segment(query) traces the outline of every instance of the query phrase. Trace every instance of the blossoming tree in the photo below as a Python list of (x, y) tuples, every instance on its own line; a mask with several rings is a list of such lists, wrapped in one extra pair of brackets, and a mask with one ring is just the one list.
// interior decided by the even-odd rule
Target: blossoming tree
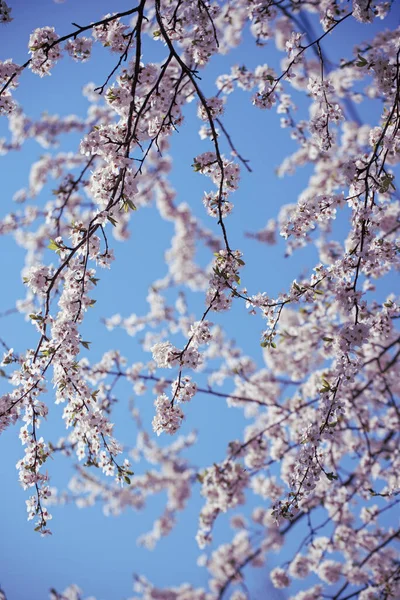
[[(28, 185), (13, 196), (22, 207), (2, 217), (0, 231), (27, 249), (22, 275), (27, 295), (7, 312), (18, 312), (35, 328), (36, 344), (27, 350), (1, 338), (5, 351), (1, 372), (6, 389), (0, 400), (0, 431), (18, 426), (23, 449), (17, 465), (20, 483), (27, 492), (28, 519), (42, 536), (50, 535), (51, 505), (76, 501), (81, 507), (99, 500), (109, 514), (126, 508), (143, 509), (148, 496), (166, 492), (165, 508), (141, 543), (149, 548), (170, 533), (193, 494), (204, 498), (196, 538), (209, 579), (204, 589), (182, 581), (172, 588), (159, 588), (138, 573), (133, 598), (180, 600), (244, 600), (253, 597), (246, 585), (254, 566), (261, 569), (272, 552), (283, 559), (269, 574), (272, 584), (299, 600), (400, 598), (400, 560), (395, 548), (400, 532), (394, 520), (400, 499), (399, 478), (399, 307), (395, 294), (383, 292), (398, 266), (399, 199), (395, 178), (400, 152), (400, 29), (394, 26), (396, 8), (391, 2), (322, 0), (139, 0), (123, 12), (92, 16), (95, 20), (58, 33), (51, 25), (32, 30), (26, 62), (18, 65), (6, 57), (0, 64), (0, 115), (9, 125), (9, 134), (0, 140), (0, 154), (14, 153), (32, 139), (51, 151), (32, 164)], [(282, 235), (288, 256), (313, 245), (316, 260), (278, 295), (270, 294), (268, 268), (249, 264), (229, 226), (235, 192), (240, 186), (240, 171), (251, 171), (251, 163), (241, 155), (240, 134), (233, 137), (223, 117), (238, 89), (247, 92), (246, 101), (260, 111), (280, 114), (281, 135), (292, 139), (294, 150), (277, 169), (280, 177), (307, 166), (308, 181), (294, 202), (282, 205), (275, 218), (246, 237), (269, 254)], [(103, 317), (104, 344), (101, 360), (92, 361), (90, 343), (83, 335), (85, 317), (102, 293), (102, 269), (113, 268), (114, 240), (128, 242), (131, 220), (149, 203), (175, 230), (165, 257), (166, 272), (149, 287), (147, 313), (122, 317), (111, 306)], [(90, 104), (86, 117), (53, 117), (47, 113), (35, 122), (17, 99), (28, 70), (43, 79), (70, 57), (77, 62), (91, 61), (92, 46), (102, 46), (113, 58), (113, 67), (98, 86), (89, 85), (83, 90)], [(184, 454), (196, 441), (195, 434), (181, 435), (186, 410), (206, 395), (242, 413), (242, 434), (229, 442), (224, 458), (195, 466)], [(186, 126), (187, 104), (196, 104), (199, 133), (187, 150), (187, 166), (210, 180), (203, 197), (177, 203), (170, 175), (174, 173), (173, 137)], [(236, 65), (216, 78), (212, 95), (205, 91), (202, 80), (214, 58), (239, 46), (250, 32), (254, 44), (280, 56), (279, 67)], [(114, 431), (113, 415), (121, 382), (128, 382), (134, 398), (130, 408), (137, 443), (128, 448)], [(254, 356), (248, 356), (234, 342), (234, 324), (222, 315), (233, 308), (257, 321), (261, 339), (253, 340)], [(378, 21), (374, 34), (355, 46), (353, 56), (340, 55), (341, 28), (352, 21), (360, 26)], [(107, 348), (106, 331), (117, 327), (134, 337), (142, 331), (140, 358)], [(79, 465), (66, 493), (52, 488), (51, 477), (61, 454)], [(60, 440), (42, 438), (40, 427), (61, 403), (67, 434)], [(218, 545), (212, 538), (217, 521), (229, 518), (235, 532), (229, 541)], [(74, 152), (53, 150), (65, 132), (82, 137)], [(147, 394), (154, 404), (152, 422), (143, 418), (136, 397)], [(79, 589), (73, 584), (63, 592), (51, 590), (53, 600), (81, 598)], [(0, 0), (0, 21), (12, 28), (12, 8)], [(50, 178), (56, 181), (51, 199), (39, 200)], [(329, 60), (325, 43), (337, 39), (336, 56)], [(257, 273), (257, 287), (252, 290), (245, 277), (252, 271)], [(297, 118), (297, 102), (306, 106), (305, 118)], [(193, 206), (203, 201), (204, 220)], [(155, 45), (161, 60), (149, 59)], [(358, 115), (365, 105), (369, 123)], [(341, 218), (342, 227), (336, 231), (333, 221)]]

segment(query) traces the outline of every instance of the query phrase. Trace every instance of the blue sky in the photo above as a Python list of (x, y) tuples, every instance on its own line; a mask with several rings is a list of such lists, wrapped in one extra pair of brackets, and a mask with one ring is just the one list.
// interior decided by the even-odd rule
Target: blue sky
[[(0, 441), (3, 458), (0, 468), (2, 518), (0, 524), (0, 583), (10, 600), (39, 600), (46, 598), (50, 586), (62, 591), (69, 583), (76, 583), (99, 600), (116, 600), (131, 595), (133, 572), (145, 575), (156, 584), (165, 586), (188, 581), (193, 585), (207, 585), (206, 571), (195, 566), (198, 551), (195, 539), (198, 512), (203, 503), (197, 485), (189, 508), (181, 515), (175, 531), (152, 552), (137, 547), (136, 538), (151, 528), (153, 521), (163, 508), (165, 497), (153, 498), (143, 513), (127, 512), (116, 518), (105, 518), (100, 505), (81, 511), (73, 505), (53, 509), (53, 537), (41, 539), (26, 520), (25, 501), (28, 495), (19, 486), (15, 464), (23, 452), (15, 426), (3, 434)], [(269, 218), (275, 217), (283, 204), (296, 201), (297, 195), (306, 185), (310, 170), (304, 169), (291, 178), (279, 179), (274, 172), (281, 160), (296, 148), (287, 132), (280, 129), (276, 111), (262, 112), (251, 106), (248, 93), (240, 92), (230, 96), (224, 122), (241, 154), (250, 160), (253, 173), (243, 170), (240, 189), (231, 197), (236, 207), (227, 224), (231, 246), (244, 250), (246, 263), (242, 280), (251, 290), (268, 292), (272, 296), (288, 288), (292, 280), (317, 261), (316, 251), (308, 247), (289, 259), (285, 258), (283, 241), (271, 249), (245, 237), (243, 231), (254, 231), (263, 227)], [(145, 313), (147, 291), (153, 280), (165, 275), (164, 254), (173, 230), (172, 224), (161, 221), (154, 207), (136, 212), (131, 221), (131, 240), (127, 243), (113, 242), (116, 260), (109, 272), (101, 272), (96, 307), (88, 316), (83, 327), (84, 338), (91, 341), (90, 359), (96, 361), (107, 349), (118, 348), (132, 363), (144, 358), (137, 340), (117, 330), (108, 333), (99, 320), (119, 312), (124, 317)], [(88, 64), (79, 65), (66, 58), (55, 68), (51, 77), (40, 79), (29, 72), (24, 72), (16, 97), (29, 117), (37, 118), (44, 110), (64, 116), (72, 113), (84, 116), (88, 104), (79, 91), (87, 81), (102, 83), (115, 62), (115, 57), (97, 48)], [(109, 12), (127, 10), (132, 4), (121, 1), (70, 1), (57, 5), (50, 0), (10, 1), (14, 21), (1, 29), (0, 60), (10, 57), (17, 63), (26, 61), (28, 37), (34, 28), (52, 24), (61, 36), (71, 30), (71, 20), (84, 25)], [(242, 411), (226, 408), (223, 400), (199, 395), (186, 409), (185, 434), (196, 428), (199, 432), (199, 446), (187, 453), (193, 463), (203, 466), (223, 458), (228, 441), (240, 435), (243, 425)], [(177, 202), (187, 202), (207, 227), (217, 232), (216, 225), (204, 214), (202, 192), (211, 188), (209, 181), (191, 169), (193, 156), (208, 149), (207, 142), (201, 141), (197, 133), (199, 121), (194, 118), (195, 106), (189, 106), (187, 121), (171, 143), (174, 165), (171, 180), (177, 191)], [(14, 193), (28, 182), (29, 165), (45, 151), (34, 142), (27, 142), (21, 151), (0, 158), (2, 166), (2, 191), (0, 217), (16, 209), (11, 199)], [(259, 49), (246, 33), (244, 45), (227, 56), (215, 58), (200, 82), (207, 95), (213, 95), (215, 77), (235, 64), (245, 64), (251, 67), (265, 63), (278, 66), (279, 57), (271, 46)], [(20, 275), (25, 253), (11, 238), (0, 238), (3, 284), (0, 299), (0, 313), (13, 307), (16, 299), (25, 295)], [(259, 341), (263, 323), (260, 317), (249, 317), (242, 307), (235, 304), (229, 315), (221, 317), (240, 346), (261, 366), (263, 362)], [(2, 340), (21, 352), (36, 343), (34, 328), (18, 314), (0, 320)], [(134, 440), (135, 428), (128, 418), (128, 401), (133, 392), (122, 383), (119, 389), (120, 403), (115, 412), (116, 436), (127, 443)], [(350, 20), (343, 28), (341, 43), (346, 49), (342, 53), (351, 59), (351, 46), (358, 39), (367, 39), (381, 24), (361, 29)], [(47, 464), (53, 484), (64, 490), (72, 470), (68, 462), (58, 456)], [(48, 400), (52, 413), (41, 433), (54, 441), (63, 433), (60, 407), (53, 407), (50, 385)], [(153, 413), (153, 396), (151, 392), (136, 400), (148, 431)], [(265, 591), (267, 572), (254, 572), (251, 580), (256, 600), (261, 588)], [(226, 518), (216, 526), (216, 541), (230, 538)], [(203, 298), (198, 294), (191, 299), (190, 310), (199, 317), (203, 311)], [(78, 135), (63, 136), (60, 150), (77, 148)], [(160, 48), (153, 49), (147, 43), (145, 61), (158, 61)], [(335, 40), (328, 38), (324, 47), (331, 58), (336, 56)], [(398, 5), (386, 26), (399, 24)], [(38, 202), (44, 205), (50, 185), (43, 190)], [(8, 136), (4, 121), (0, 126), (0, 136)], [(271, 592), (271, 600), (285, 597), (283, 593)], [(270, 557), (268, 569), (279, 563), (276, 557)], [(372, 116), (368, 107), (360, 112), (364, 118)], [(384, 294), (391, 287), (389, 282), (381, 287)]]

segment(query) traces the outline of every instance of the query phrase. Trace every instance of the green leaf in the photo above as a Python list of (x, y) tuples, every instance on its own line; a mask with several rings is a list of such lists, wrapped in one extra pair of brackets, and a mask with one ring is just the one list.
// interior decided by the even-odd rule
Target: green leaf
[(58, 244), (52, 239), (50, 239), (50, 242), (47, 247), (48, 249), (56, 251), (60, 250), (60, 248)]
[(42, 321), (43, 319), (44, 318), (40, 315), (36, 315), (38, 314), (31, 313), (30, 315), (29, 313), (29, 318), (32, 320)]
[(54, 348), (48, 348), (50, 349), (43, 350), (41, 354), (41, 356), (46, 357), (52, 356), (56, 351)]
[(358, 62), (356, 62), (356, 66), (359, 67), (363, 67), (367, 65), (368, 63), (368, 61), (363, 57), (359, 54), (358, 55)]
[(197, 474), (196, 476), (197, 480), (201, 483), (203, 483), (204, 479), (207, 474), (207, 470), (205, 470), (202, 472)]
[(137, 209), (136, 205), (131, 201), (133, 200), (127, 199), (125, 197), (125, 201), (131, 210), (136, 211)]
[(113, 217), (109, 216), (107, 216), (107, 218), (111, 223), (115, 228), (117, 224), (117, 222)]
[(395, 191), (395, 187), (392, 182), (393, 182), (394, 176), (391, 174), (387, 174), (381, 179), (380, 183), (379, 192), (381, 193), (385, 193), (388, 191), (389, 187), (392, 187)]

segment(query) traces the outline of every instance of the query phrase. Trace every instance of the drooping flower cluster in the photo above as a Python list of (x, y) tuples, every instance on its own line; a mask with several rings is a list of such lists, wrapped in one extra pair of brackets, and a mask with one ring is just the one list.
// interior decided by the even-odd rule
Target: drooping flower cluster
[(200, 528), (197, 536), (197, 540), (200, 548), (211, 542), (211, 537), (210, 533), (214, 522), (219, 513), (245, 503), (244, 491), (248, 483), (249, 475), (243, 467), (238, 463), (227, 460), (220, 465), (216, 464), (211, 467), (201, 474), (202, 488), (201, 493), (206, 499), (206, 503), (200, 514)]
[(159, 435), (163, 432), (173, 435), (180, 427), (184, 416), (182, 411), (179, 406), (174, 406), (166, 395), (164, 394), (158, 396), (155, 402), (156, 410), (156, 414), (152, 422), (153, 430)]

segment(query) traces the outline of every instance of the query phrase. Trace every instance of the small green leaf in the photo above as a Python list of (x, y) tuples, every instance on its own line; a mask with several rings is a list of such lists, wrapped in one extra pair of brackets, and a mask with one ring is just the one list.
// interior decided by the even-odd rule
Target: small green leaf
[(41, 315), (39, 315), (32, 313), (33, 314), (29, 314), (29, 318), (32, 320), (40, 321), (44, 319), (43, 318)]
[(129, 199), (125, 199), (125, 201), (128, 205), (131, 210), (136, 211), (137, 209), (136, 205), (132, 202), (133, 201)]
[(359, 54), (358, 55), (358, 62), (356, 62), (356, 66), (359, 67), (363, 67), (367, 65), (368, 63), (368, 61), (363, 57)]
[(387, 174), (381, 179), (380, 184), (379, 192), (381, 193), (385, 193), (388, 191), (389, 187), (392, 187), (395, 191), (395, 187), (392, 182), (393, 182), (394, 176), (391, 174)]
[(201, 483), (203, 483), (205, 478), (207, 474), (207, 470), (205, 470), (202, 472), (197, 474), (196, 479)]
[(111, 223), (115, 228), (117, 224), (117, 222), (113, 217), (109, 216), (107, 216), (107, 218)]
[(60, 248), (58, 244), (52, 239), (51, 239), (49, 244), (48, 244), (47, 248), (51, 250), (58, 251)]

